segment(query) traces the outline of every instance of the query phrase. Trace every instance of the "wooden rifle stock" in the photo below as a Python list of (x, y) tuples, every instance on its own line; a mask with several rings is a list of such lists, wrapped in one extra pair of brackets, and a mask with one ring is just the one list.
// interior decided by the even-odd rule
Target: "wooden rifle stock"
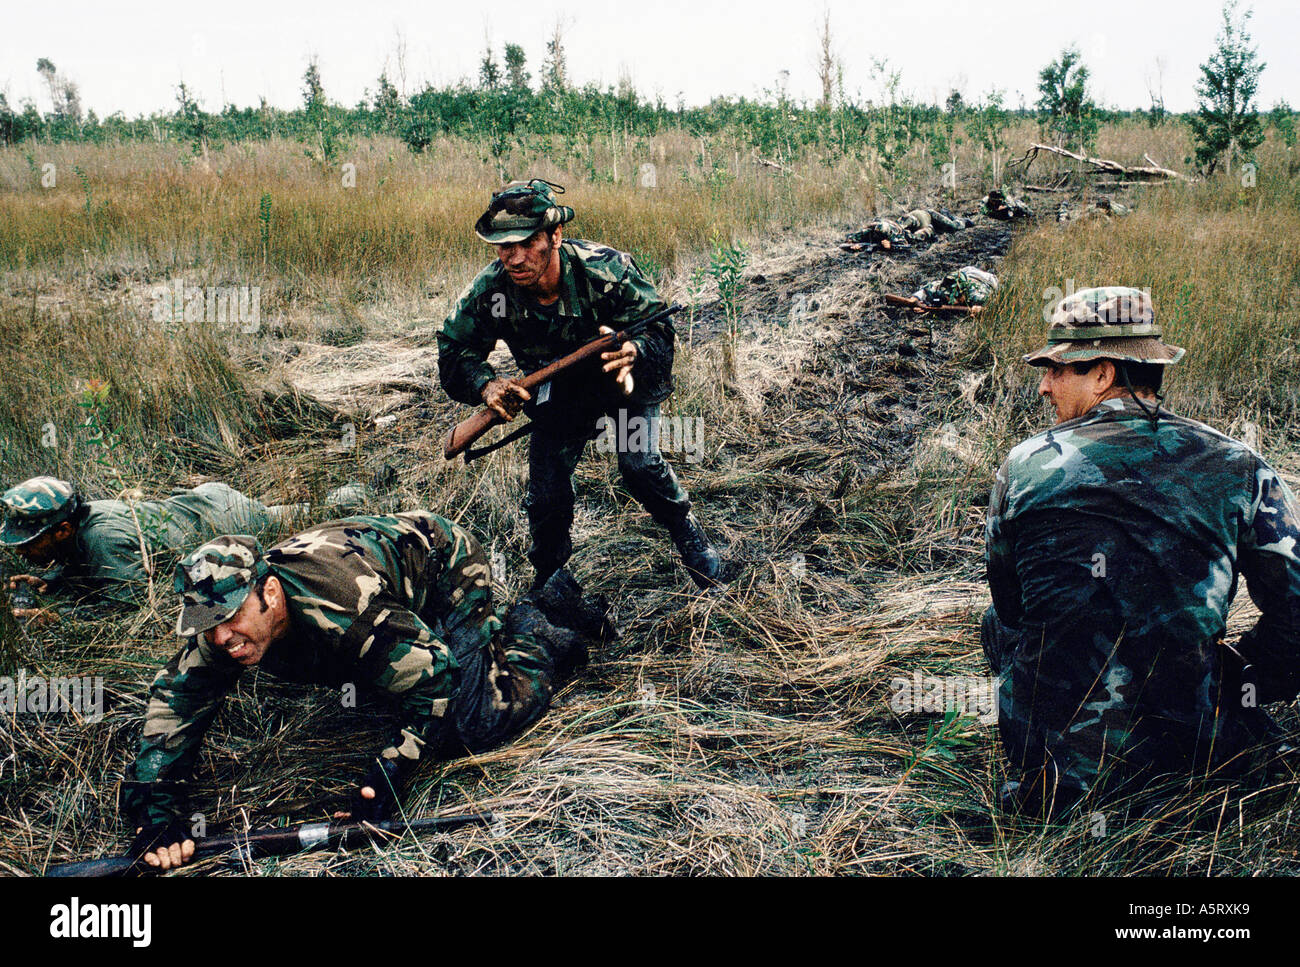
[[(684, 307), (678, 303), (631, 325), (620, 331), (602, 336), (583, 345), (573, 352), (520, 379), (518, 383), (530, 392), (557, 374), (575, 365), (618, 346), (651, 324), (670, 317)], [(494, 410), (484, 406), (473, 415), (451, 428), (444, 438), (444, 458), (450, 460), (461, 454), (490, 429), (504, 421)]]
[[(289, 827), (254, 830), (243, 833), (209, 837), (196, 841), (194, 859), (230, 852), (247, 857), (283, 856), (310, 850), (354, 846), (377, 839), (375, 832), (396, 836), (406, 832), (417, 833), (458, 828), (466, 825), (491, 823), (495, 820), (491, 811), (373, 823), (307, 823)], [(118, 856), (58, 865), (48, 869), (45, 875), (51, 877), (111, 877), (153, 871), (140, 857)]]

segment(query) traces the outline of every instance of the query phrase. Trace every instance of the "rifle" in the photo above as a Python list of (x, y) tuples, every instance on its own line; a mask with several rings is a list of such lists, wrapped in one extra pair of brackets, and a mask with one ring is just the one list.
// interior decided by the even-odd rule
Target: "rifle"
[[(251, 830), (242, 833), (207, 837), (196, 840), (194, 859), (229, 852), (240, 858), (290, 855), (303, 851), (359, 845), (374, 840), (374, 833), (394, 835), (460, 828), (466, 825), (492, 823), (495, 817), (491, 812), (476, 812), (457, 815), (420, 818), (407, 821), (386, 821), (375, 823), (306, 823), (288, 827)], [(118, 856), (57, 865), (46, 871), (48, 877), (105, 877), (122, 876), (154, 870), (141, 857)]]
[[(630, 325), (623, 330), (602, 336), (585, 344), (573, 352), (524, 377), (517, 382), (530, 392), (559, 373), (599, 354), (615, 348), (653, 323), (669, 318), (684, 308), (678, 303)], [(494, 411), (485, 405), (472, 416), (453, 427), (444, 438), (444, 458), (450, 460), (459, 455), (491, 428), (505, 421)], [(467, 461), (506, 443), (527, 432), (527, 428), (522, 428), (502, 441), (466, 455)]]
[(973, 315), (979, 314), (984, 306), (952, 305), (932, 306), (912, 298), (890, 294), (886, 294), (885, 299), (888, 304), (910, 307), (917, 313), (932, 312)]

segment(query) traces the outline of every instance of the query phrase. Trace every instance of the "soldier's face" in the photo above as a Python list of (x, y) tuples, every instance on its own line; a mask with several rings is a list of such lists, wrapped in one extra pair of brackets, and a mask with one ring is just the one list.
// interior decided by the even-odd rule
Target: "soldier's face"
[(74, 531), (73, 525), (66, 521), (25, 544), (16, 548), (17, 553), (31, 564), (38, 566), (47, 566), (53, 563), (60, 555), (65, 543)]
[(1078, 373), (1069, 365), (1052, 364), (1046, 367), (1038, 388), (1039, 394), (1048, 398), (1055, 409), (1058, 424), (1083, 416), (1104, 399), (1114, 383), (1114, 366), (1105, 359), (1085, 373)]
[(282, 587), (275, 577), (270, 577), (263, 592), (264, 604), (256, 593), (250, 593), (234, 616), (204, 634), (209, 643), (224, 650), (235, 661), (246, 667), (254, 666), (262, 660), (271, 644), (283, 635), (285, 612)]
[(511, 281), (522, 289), (536, 286), (553, 263), (558, 263), (559, 253), (558, 248), (562, 230), (557, 227), (552, 234), (544, 231), (537, 232), (522, 242), (495, 245), (499, 257)]

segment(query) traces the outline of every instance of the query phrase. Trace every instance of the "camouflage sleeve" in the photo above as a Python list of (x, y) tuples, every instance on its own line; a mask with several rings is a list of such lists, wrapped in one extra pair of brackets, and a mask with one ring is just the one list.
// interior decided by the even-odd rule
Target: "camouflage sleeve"
[(492, 315), (482, 298), (483, 290), (477, 279), (461, 295), (437, 335), (439, 376), (441, 385), (451, 398), (473, 406), (482, 402), (482, 388), (497, 375), (487, 360), (498, 339), (498, 333), (492, 321)]
[(401, 760), (402, 769), (409, 770), (418, 762), (426, 745), (436, 740), (441, 732), (446, 714), (459, 684), (459, 668), (449, 648), (437, 634), (414, 613), (384, 595), (367, 610), (376, 616), (357, 619), (365, 630), (358, 634), (354, 628), (350, 633), (361, 642), (359, 662), (364, 678), (397, 698), (399, 705), (399, 722), (396, 731), (380, 754), (383, 760)]
[[(666, 308), (667, 304), (631, 257), (627, 255), (624, 272), (614, 288), (616, 295), (611, 314), (605, 324), (617, 329), (645, 318)], [(675, 334), (670, 318), (653, 324), (631, 340), (637, 346), (638, 358), (637, 366), (641, 366), (641, 360), (649, 361), (671, 359)]]
[(1238, 648), (1246, 659), (1255, 665), (1259, 702), (1290, 701), (1300, 690), (1300, 509), (1294, 494), (1272, 469), (1262, 464), (1256, 469), (1253, 511), (1239, 549), (1239, 564), (1251, 597), (1261, 612), (1260, 620), (1241, 638)]
[(1014, 546), (1006, 524), (1009, 466), (1005, 463), (997, 472), (990, 496), (986, 522), (986, 572), (994, 607), (1001, 623), (1011, 628), (1018, 628), (1023, 617), (1021, 588), (1015, 565)]
[(123, 815), (137, 826), (170, 821), (185, 809), (181, 783), (190, 777), (203, 738), (226, 694), (234, 687), (242, 667), (201, 639), (194, 638), (159, 672), (152, 683), (136, 760), (127, 770), (120, 805)]

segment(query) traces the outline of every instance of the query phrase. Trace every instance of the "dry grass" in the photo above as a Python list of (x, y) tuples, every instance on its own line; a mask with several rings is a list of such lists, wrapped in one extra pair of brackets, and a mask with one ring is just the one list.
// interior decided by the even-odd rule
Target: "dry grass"
[(1247, 188), (1237, 179), (1146, 188), (1135, 194), (1137, 209), (1131, 216), (1061, 226), (1048, 222), (1020, 235), (1002, 273), (997, 301), (979, 320), (972, 346), (973, 358), (992, 361), (996, 395), (1015, 398), (1027, 390), (1035, 375), (1017, 362), (1021, 355), (1041, 345), (1045, 314), (1064, 291), (1111, 284), (1149, 289), (1165, 339), (1188, 350), (1166, 383), (1170, 405), (1179, 412), (1226, 426), (1245, 418), (1287, 438), (1297, 415), (1297, 342), (1300, 338), (1300, 191), (1284, 148), (1271, 144), (1263, 153), (1257, 183)]
[[(957, 365), (943, 362), (964, 333), (942, 324), (929, 339), (942, 353), (902, 366), (876, 292), (909, 282), (905, 262), (869, 270), (835, 253), (835, 231), (808, 228), (837, 215), (856, 219), (875, 200), (872, 172), (838, 171), (778, 180), (737, 160), (726, 192), (688, 179), (648, 192), (576, 182), (585, 233), (656, 258), (670, 294), (680, 296), (699, 243), (714, 233), (758, 236), (788, 219), (800, 231), (764, 244), (746, 287), (737, 384), (721, 381), (716, 306), (702, 305), (691, 345), (681, 347), (673, 412), (705, 419), (704, 459), (676, 465), (707, 526), (744, 569), (723, 594), (695, 594), (662, 535), (623, 490), (608, 457), (580, 464), (575, 567), (582, 582), (609, 595), (625, 635), (561, 693), (555, 708), (512, 745), (422, 770), (405, 805), (414, 815), (467, 804), (496, 810), (499, 823), (384, 847), (233, 865), (212, 860), (194, 871), (266, 875), (481, 874), (1235, 874), (1296, 872), (1290, 789), (1227, 802), (1218, 793), (1178, 793), (1144, 818), (1110, 807), (1101, 837), (1091, 814), (1054, 827), (1008, 822), (990, 809), (1004, 769), (991, 725), (892, 711), (889, 701), (894, 676), (983, 676), (977, 621), (988, 597), (980, 578), (980, 527), (989, 471), (1011, 439), (1042, 421), (1014, 358), (1041, 334), (1041, 289), (1065, 280), (1148, 283), (1171, 338), (1190, 348), (1173, 404), (1215, 420), (1248, 408), (1266, 425), (1265, 446), (1286, 445), (1294, 313), (1273, 288), (1295, 274), (1295, 182), (1262, 180), (1258, 196), (1196, 187), (1149, 192), (1137, 214), (1103, 227), (1041, 225), (1022, 236), (1000, 269), (1005, 284), (996, 306), (969, 331)], [(390, 504), (458, 515), (509, 561), (512, 593), (525, 585), (522, 447), (465, 468), (440, 460), (438, 432), (463, 410), (421, 390), (435, 358), (411, 318), (429, 323), (484, 256), (465, 230), (495, 172), (464, 145), (440, 144), (431, 160), (387, 156), (376, 141), (369, 181), (348, 196), (285, 145), (226, 151), (204, 171), (163, 146), (68, 156), (91, 180), (94, 231), (75, 201), (34, 195), (19, 155), (0, 155), (0, 176), (21, 189), (0, 202), (15, 231), (0, 236), (0, 259), (9, 267), (0, 310), (0, 479), (59, 472), (102, 494), (129, 484), (160, 491), (200, 472), (271, 500), (310, 498), (389, 463), (400, 472)], [(52, 628), (0, 626), (0, 636), (28, 674), (103, 676), (111, 705), (102, 723), (28, 714), (0, 722), (0, 871), (16, 875), (122, 848), (115, 787), (133, 751), (148, 680), (175, 648), (172, 604), (112, 615), (79, 605)], [(196, 802), (213, 826), (316, 820), (333, 807), (392, 721), (376, 700), (345, 710), (333, 694), (251, 675), (229, 701), (201, 757)], [(255, 213), (262, 190), (276, 199), (266, 305), (285, 315), (254, 340), (223, 331), (140, 326), (148, 284), (180, 271), (196, 281), (263, 278)], [(1175, 165), (1180, 133), (1139, 128), (1104, 132), (1099, 153), (1135, 162), (1143, 151)], [(77, 425), (89, 379), (108, 386), (104, 419), (122, 441), (106, 467)], [(900, 417), (886, 397), (912, 399), (925, 421), (914, 442), (878, 453), (876, 431)], [(690, 170), (697, 144), (678, 137), (662, 144), (665, 166)], [(287, 376), (339, 409), (315, 408), (282, 389)], [(789, 323), (794, 292), (817, 305), (797, 326)], [(40, 446), (45, 415), (60, 428), (57, 448)], [(356, 420), (357, 447), (336, 446), (345, 419)], [(899, 203), (937, 197), (914, 186)], [(360, 317), (360, 335), (330, 338)]]

